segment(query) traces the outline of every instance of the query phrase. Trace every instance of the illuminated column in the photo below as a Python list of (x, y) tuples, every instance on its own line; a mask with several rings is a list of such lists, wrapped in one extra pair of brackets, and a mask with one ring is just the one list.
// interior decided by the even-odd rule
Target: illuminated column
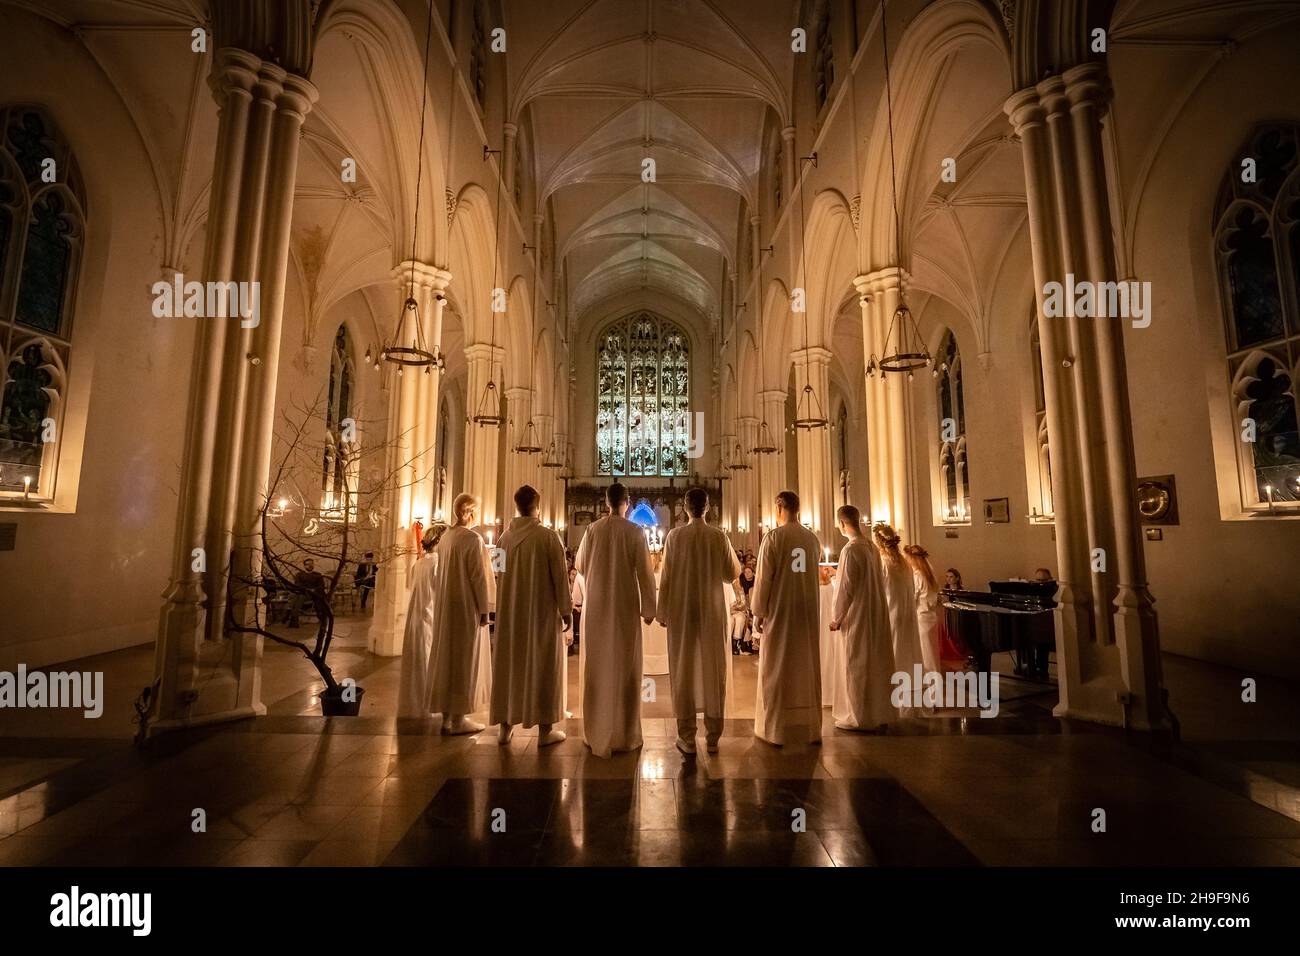
[[(889, 522), (905, 540), (912, 540), (915, 523), (920, 520), (915, 510), (918, 498), (909, 480), (908, 426), (910, 417), (909, 381), (905, 373), (884, 374), (878, 371), (875, 376), (866, 379), (866, 419), (868, 442), (871, 520)], [(879, 359), (891, 348), (885, 341), (891, 318), (901, 302), (901, 273), (892, 267), (857, 277), (855, 282), (863, 315), (864, 361), (869, 362), (872, 355)]]
[(536, 479), (533, 483), (542, 495), (541, 506), (539, 516), (543, 522), (554, 524), (555, 518), (555, 476), (558, 469), (542, 467), (554, 430), (554, 416), (548, 412), (538, 411), (533, 417), (538, 437), (538, 442), (544, 451), (533, 457), (534, 474)]
[(752, 450), (756, 443), (759, 420), (753, 416), (743, 416), (738, 419), (738, 439), (750, 469), (732, 473), (735, 478), (732, 489), (735, 505), (733, 530), (737, 533), (732, 539), (740, 546), (753, 547), (756, 543), (757, 522), (756, 515), (758, 472), (762, 456), (753, 455)]
[(784, 389), (763, 390), (759, 395), (763, 409), (763, 420), (768, 424), (768, 434), (778, 450), (770, 454), (755, 457), (759, 459), (759, 496), (757, 516), (763, 529), (770, 530), (775, 526), (775, 496), (785, 486), (785, 472), (786, 408), (787, 394)]
[[(479, 411), (488, 383), (494, 381), (498, 383), (493, 393), (497, 398), (490, 410), (494, 413), (499, 412), (500, 399), (499, 371), (504, 359), (504, 348), (483, 343), (477, 343), (464, 349), (468, 366), (466, 393), (467, 417), (471, 419), (466, 426), (465, 490), (478, 496), (482, 501), (483, 514), (480, 520), (484, 524), (493, 524), (497, 521), (499, 428), (475, 423), (472, 419)], [(507, 427), (504, 421), (499, 427)]]
[(1161, 684), (1157, 620), (1146, 585), (1140, 528), (1134, 509), (1135, 469), (1120, 318), (1062, 318), (1044, 315), (1045, 286), (1074, 274), (1075, 280), (1114, 281), (1116, 274), (1099, 126), (1110, 92), (1103, 66), (1085, 63), (1013, 95), (1004, 107), (1021, 141), (1042, 350), (1047, 423), (1051, 447), (1059, 589), (1056, 617), (1060, 701), (1053, 713), (1143, 729), (1169, 726)]
[[(797, 490), (801, 503), (801, 520), (815, 532), (825, 545), (832, 544), (835, 539), (833, 516), (833, 483), (831, 475), (830, 430), (828, 424), (822, 427), (796, 429), (799, 486)], [(812, 347), (791, 353), (795, 371), (796, 420), (806, 415), (828, 419), (827, 406), (829, 399), (829, 364), (833, 354), (823, 347)], [(810, 384), (812, 393), (803, 391)]]
[[(244, 328), (239, 320), (210, 315), (198, 320), (171, 574), (160, 613), (154, 672), (155, 691), (150, 732), (264, 713), (260, 697), (261, 638), (224, 639), (222, 623), (227, 568), (240, 492), (241, 451), (246, 451), (250, 480), (243, 500), (264, 494), (267, 455), (270, 444), (270, 408), (274, 399), (289, 233), (301, 125), (317, 94), (306, 79), (242, 50), (227, 47), (216, 51), (208, 81), (218, 108), (218, 125), (201, 276), (202, 281), (249, 281), (258, 287), (257, 325)], [(253, 358), (259, 363), (249, 386)]]

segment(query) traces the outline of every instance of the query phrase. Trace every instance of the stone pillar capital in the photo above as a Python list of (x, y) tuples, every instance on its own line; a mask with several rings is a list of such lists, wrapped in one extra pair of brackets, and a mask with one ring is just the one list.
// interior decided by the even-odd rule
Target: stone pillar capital
[(452, 279), (452, 274), (447, 270), (416, 260), (407, 259), (397, 264), (390, 273), (403, 296), (413, 283), (417, 290), (439, 292), (445, 291)]
[(768, 389), (759, 392), (759, 397), (765, 404), (778, 401), (784, 403), (787, 397), (787, 392), (783, 389)]
[(820, 346), (811, 346), (792, 350), (791, 355), (792, 360), (797, 367), (806, 365), (816, 367), (828, 366), (834, 354), (828, 349)]
[(223, 103), (232, 92), (238, 92), (251, 96), (254, 87), (258, 80), (258, 71), (262, 64), (260, 59), (247, 51), (233, 48), (223, 48), (216, 51), (213, 64), (208, 77), (208, 83), (218, 103)]
[(512, 139), (517, 135), (518, 127), (516, 124), (507, 122), (503, 124), (503, 132), (506, 137)]
[(1087, 62), (1068, 69), (1061, 75), (1065, 85), (1065, 94), (1072, 108), (1083, 106), (1091, 106), (1101, 111), (1108, 106), (1113, 92), (1106, 69), (1102, 63), (1094, 62)]
[(855, 287), (860, 294), (869, 296), (894, 289), (899, 289), (907, 285), (909, 277), (906, 271), (897, 266), (888, 266), (856, 277), (854, 281)]
[(783, 141), (790, 142), (794, 140), (796, 133), (796, 129), (793, 125), (782, 128), (781, 133)]
[(1017, 91), (1005, 101), (1003, 108), (1016, 135), (1023, 135), (1024, 130), (1040, 127), (1043, 123), (1046, 115), (1036, 89), (1031, 87)]
[(302, 122), (319, 97), (319, 89), (308, 80), (295, 74), (289, 73), (283, 77), (279, 94), (276, 98), (277, 111), (294, 114)]
[(504, 348), (484, 342), (468, 344), (464, 349), (464, 353), (468, 361), (477, 363), (488, 362), (500, 362), (504, 356)]

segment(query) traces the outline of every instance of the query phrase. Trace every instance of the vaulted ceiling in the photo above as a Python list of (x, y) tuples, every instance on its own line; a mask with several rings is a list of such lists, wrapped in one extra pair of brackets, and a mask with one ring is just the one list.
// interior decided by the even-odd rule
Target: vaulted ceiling
[[(511, 47), (510, 110), (531, 148), (525, 151), (542, 202), (549, 202), (575, 311), (580, 315), (607, 298), (642, 288), (677, 297), (703, 313), (717, 313), (728, 263), (733, 270), (748, 208), (754, 205), (766, 137), (790, 115), (786, 92), (791, 66), (789, 0), (552, 0), (546, 3), (507, 5), (506, 14)], [(655, 160), (655, 181), (643, 182), (643, 160)]]

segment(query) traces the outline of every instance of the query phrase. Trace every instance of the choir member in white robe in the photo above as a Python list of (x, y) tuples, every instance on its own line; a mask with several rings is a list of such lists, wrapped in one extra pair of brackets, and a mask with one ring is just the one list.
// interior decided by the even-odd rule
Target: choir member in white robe
[(640, 716), (643, 653), (641, 623), (651, 624), (656, 610), (655, 584), (647, 544), (642, 530), (626, 519), (627, 491), (623, 484), (613, 483), (606, 491), (611, 513), (588, 526), (574, 563), (584, 578), (587, 590), (583, 616), (582, 715), (585, 741), (595, 755), (607, 758), (613, 752), (639, 748), (642, 743)]
[[(873, 530), (873, 537), (881, 555), (884, 586), (888, 605), (894, 653), (895, 673), (903, 672), (909, 675), (906, 687), (911, 687), (915, 681), (915, 666), (923, 664), (917, 620), (916, 597), (912, 572), (900, 551), (898, 534), (887, 524), (877, 524)], [(910, 704), (898, 708), (900, 715), (907, 716), (916, 710)]]
[(657, 606), (658, 619), (666, 626), (672, 698), (678, 733), (676, 745), (687, 756), (696, 753), (697, 712), (704, 712), (707, 751), (715, 754), (723, 728), (728, 669), (732, 660), (728, 640), (729, 609), (726, 594), (727, 586), (739, 576), (740, 564), (723, 530), (707, 524), (708, 492), (696, 486), (685, 493), (689, 523), (672, 529), (665, 538)]
[(485, 727), (465, 717), (472, 711), (480, 661), (480, 629), (486, 626), (489, 607), (489, 558), (483, 539), (472, 529), (479, 505), (478, 499), (470, 494), (460, 494), (453, 502), (455, 525), (444, 533), (435, 552), (438, 562), (438, 579), (433, 632), (431, 687), (431, 711), (443, 714), (443, 734), (466, 734), (481, 731)]
[(415, 564), (411, 572), (410, 595), (405, 623), (399, 685), (398, 716), (408, 718), (428, 718), (431, 714), (431, 696), (430, 679), (437, 558), (433, 550), (440, 536), (441, 527), (431, 527), (424, 535), (422, 541), (423, 555)]
[(820, 660), (819, 583), (818, 561), (821, 551), (819, 538), (799, 523), (799, 497), (792, 491), (781, 491), (776, 498), (777, 526), (765, 536), (761, 545), (752, 600), (755, 630), (761, 635), (759, 669), (755, 706), (755, 735), (771, 744), (820, 743), (822, 714)]
[(892, 676), (895, 671), (888, 604), (885, 595), (880, 556), (875, 546), (862, 532), (860, 511), (846, 504), (837, 510), (837, 517), (841, 531), (848, 539), (839, 556), (838, 573), (829, 629), (841, 643), (840, 664), (835, 670), (832, 714), (836, 727), (845, 730), (877, 730), (898, 716), (891, 703)]
[(939, 615), (941, 611), (939, 589), (928, 551), (921, 545), (908, 545), (903, 548), (904, 557), (913, 573), (913, 582), (917, 608), (918, 633), (923, 663), (926, 672), (937, 672), (941, 671), (938, 627)]
[(490, 721), (499, 725), (499, 744), (508, 743), (515, 724), (539, 727), (538, 747), (562, 742), (567, 735), (553, 726), (564, 718), (564, 685), (567, 675), (564, 633), (571, 632), (571, 595), (563, 545), (555, 532), (542, 524), (537, 515), (541, 495), (529, 485), (523, 485), (514, 495), (518, 513), (498, 542), (503, 552), (504, 570), (498, 594)]

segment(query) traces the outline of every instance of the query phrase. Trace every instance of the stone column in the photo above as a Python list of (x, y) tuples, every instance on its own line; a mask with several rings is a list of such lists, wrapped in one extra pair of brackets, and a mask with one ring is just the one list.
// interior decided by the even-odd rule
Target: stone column
[(755, 546), (758, 522), (756, 505), (758, 474), (762, 457), (754, 455), (752, 450), (757, 441), (759, 420), (750, 414), (737, 419), (738, 432), (737, 439), (751, 468), (733, 473), (732, 493), (735, 501), (733, 516), (733, 540), (738, 546), (751, 547)]
[(507, 194), (512, 198), (515, 182), (515, 178), (519, 172), (515, 169), (515, 144), (518, 131), (518, 127), (511, 123), (504, 123), (503, 128), (503, 145), (502, 149), (503, 169), (503, 176)]
[(798, 185), (797, 180), (798, 169), (795, 153), (795, 145), (796, 129), (792, 126), (782, 128), (782, 153), (784, 188), (783, 205), (792, 198)]
[[(257, 282), (259, 293), (258, 327), (242, 328), (240, 320), (213, 316), (200, 319), (192, 379), (171, 574), (161, 611), (155, 657), (155, 701), (150, 732), (264, 713), (259, 696), (261, 638), (238, 638), (228, 647), (222, 630), (229, 553), (240, 487), (241, 450), (247, 448), (252, 495), (265, 494), (265, 468), (256, 468), (270, 442), (261, 435), (274, 393), (299, 130), (316, 94), (311, 83), (243, 50), (227, 47), (217, 50), (208, 80), (218, 107), (218, 130), (201, 280)], [(251, 358), (257, 358), (259, 373), (249, 387)]]
[[(437, 415), (440, 374), (435, 368), (385, 368), (389, 401), (387, 439), (389, 446), (384, 473), (394, 476), (393, 486), (384, 496), (380, 557), (384, 563), (377, 578), (372, 617), (367, 633), (370, 652), (384, 657), (401, 654), (408, 598), (409, 576), (419, 545), (414, 532), (416, 521), (427, 530), (435, 514)], [(395, 267), (392, 274), (395, 285), (393, 326), (403, 320), (403, 345), (411, 347), (419, 341), (426, 350), (434, 351), (441, 333), (442, 293), (450, 280), (450, 273), (423, 263), (406, 260)], [(408, 296), (417, 302), (419, 338), (416, 317), (404, 311)]]
[(761, 392), (759, 396), (763, 410), (763, 420), (768, 424), (768, 434), (778, 451), (765, 455), (755, 456), (759, 461), (759, 499), (756, 517), (764, 530), (770, 531), (775, 525), (775, 495), (785, 487), (785, 472), (786, 410), (787, 392), (783, 389), (769, 389)]
[[(830, 471), (831, 457), (829, 421), (824, 427), (796, 430), (799, 479), (798, 493), (801, 501), (801, 519), (818, 535), (824, 546), (832, 545), (836, 539), (833, 517), (834, 506), (833, 481)], [(796, 417), (816, 416), (829, 420), (829, 369), (832, 352), (822, 347), (794, 350), (791, 356), (795, 371), (795, 389)], [(812, 393), (805, 392), (805, 386), (811, 386)]]
[(478, 412), (488, 383), (496, 381), (495, 393), (499, 404), (502, 399), (499, 373), (504, 359), (504, 348), (479, 342), (465, 348), (468, 368), (466, 382), (466, 409), (469, 420), (466, 427), (465, 491), (478, 495), (482, 501), (483, 514), (480, 520), (485, 524), (494, 524), (498, 518), (498, 453), (501, 428), (507, 427), (506, 422), (498, 427), (480, 425), (472, 420)]
[[(878, 371), (875, 376), (866, 380), (866, 410), (869, 458), (870, 517), (873, 522), (888, 521), (906, 540), (910, 540), (920, 519), (916, 504), (919, 499), (910, 480), (909, 426), (910, 422), (910, 381), (905, 373), (882, 374)], [(855, 280), (863, 313), (864, 362), (874, 355), (878, 360), (897, 344), (897, 331), (891, 344), (886, 342), (890, 322), (901, 301), (903, 274), (896, 266), (860, 276)]]
[[(1146, 584), (1140, 529), (1135, 511), (1135, 469), (1120, 318), (1057, 318), (1043, 316), (1044, 286), (1073, 274), (1076, 280), (1113, 281), (1116, 277), (1104, 167), (1101, 157), (1101, 120), (1110, 93), (1103, 66), (1085, 63), (1014, 94), (1004, 107), (1022, 144), (1041, 342), (1052, 472), (1058, 569), (1057, 643), (1060, 699), (1054, 714), (1155, 730), (1170, 725), (1161, 685), (1157, 620)], [(1093, 570), (1098, 557), (1107, 562), (1105, 571)]]

